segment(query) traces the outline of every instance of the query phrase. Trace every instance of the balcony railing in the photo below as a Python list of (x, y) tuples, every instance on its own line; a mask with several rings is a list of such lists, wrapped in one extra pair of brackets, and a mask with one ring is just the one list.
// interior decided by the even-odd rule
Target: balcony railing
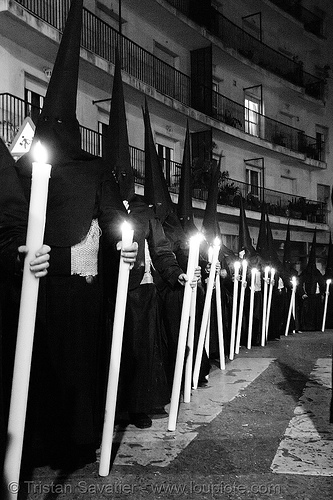
[(222, 122), (228, 125), (238, 129), (250, 135), (255, 136), (274, 144), (283, 146), (293, 151), (304, 154), (308, 157), (320, 161), (324, 161), (325, 144), (324, 141), (305, 135), (303, 131), (280, 122), (248, 108), (214, 91), (213, 92), (213, 99), (212, 116)]
[[(327, 207), (326, 203), (309, 200), (303, 197), (263, 188), (229, 178), (221, 182), (218, 199), (218, 204), (233, 207), (239, 207), (239, 193), (243, 198), (244, 206), (246, 210), (250, 210), (260, 212), (264, 200), (269, 214), (290, 218), (305, 220), (309, 222), (318, 223), (326, 223), (327, 219)], [(175, 162), (169, 161), (168, 169), (165, 168), (166, 159), (161, 159), (169, 191), (179, 194), (179, 182), (181, 171), (181, 165)], [(144, 184), (145, 173), (144, 166), (144, 151), (131, 146), (131, 159), (135, 174), (135, 179), (138, 184)], [(208, 196), (208, 190), (201, 187), (199, 188), (194, 188), (192, 194), (194, 198), (201, 200), (206, 201)]]
[(317, 36), (322, 37), (323, 35), (323, 20), (318, 16), (298, 3), (293, 0), (269, 0), (273, 3), (296, 19), (300, 21), (304, 24), (304, 28)]
[[(326, 223), (326, 217), (327, 211), (325, 203), (307, 200), (302, 197), (261, 188), (232, 179), (222, 182), (220, 190), (218, 204), (232, 206), (238, 206), (236, 193), (241, 193), (245, 201), (245, 209), (260, 211), (263, 199), (268, 205), (268, 213), (287, 217), (298, 218), (318, 223)], [(38, 108), (23, 100), (8, 94), (0, 94), (0, 135), (8, 145), (12, 142), (22, 123), (27, 116), (37, 116)], [(81, 127), (82, 148), (88, 152), (97, 156), (102, 156), (103, 137), (100, 133), (85, 127)], [(161, 158), (164, 174), (170, 191), (178, 194), (181, 169), (180, 164), (165, 158)], [(136, 183), (144, 185), (145, 176), (145, 158), (143, 150), (130, 146), (131, 163), (134, 170)], [(207, 189), (194, 188), (192, 197), (206, 201), (208, 194)]]
[[(190, 87), (190, 77), (161, 60), (126, 37), (119, 35), (119, 32), (89, 11), (83, 8), (83, 23), (81, 43), (83, 47), (110, 62), (115, 64), (115, 54), (117, 45), (121, 56), (122, 69), (132, 76), (151, 86), (163, 94), (173, 98), (188, 106), (191, 104)], [(61, 31), (69, 9), (70, 0), (61, 0), (52, 2), (53, 9), (43, 9), (44, 0), (15, 0), (32, 13)]]
[[(205, 12), (201, 19), (206, 22), (206, 28), (219, 39), (228, 47), (233, 49), (256, 64), (294, 84), (303, 87), (308, 95), (317, 99), (323, 99), (325, 82), (319, 78), (304, 71), (302, 62), (290, 58), (270, 47), (248, 33), (228, 19), (211, 6), (209, 14), (207, 18), (207, 7), (203, 7)], [(188, 17), (192, 17), (189, 1), (171, 0), (166, 1), (179, 10)], [(198, 22), (197, 14), (192, 20)]]

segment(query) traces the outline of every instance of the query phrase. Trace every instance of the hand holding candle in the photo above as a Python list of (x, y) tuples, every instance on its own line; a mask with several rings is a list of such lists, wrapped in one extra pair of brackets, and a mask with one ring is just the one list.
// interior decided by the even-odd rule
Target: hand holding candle
[(291, 281), (292, 283), (292, 289), (291, 293), (290, 304), (288, 312), (286, 327), (285, 332), (285, 336), (287, 336), (288, 335), (290, 322), (293, 306), (295, 299), (296, 288), (297, 284), (297, 280), (295, 276), (293, 276)]
[(253, 317), (254, 303), (255, 281), (256, 276), (257, 272), (258, 272), (256, 268), (252, 268), (251, 271), (250, 299), (249, 314), (248, 334), (247, 347), (249, 349), (251, 349), (252, 339)]
[[(27, 233), (26, 246), (20, 247), (26, 254), (24, 262), (21, 296), (16, 347), (8, 427), (9, 444), (7, 448), (4, 466), (4, 479), (7, 484), (19, 484), (19, 480), (24, 433), (32, 354), (39, 285), (39, 277), (44, 275), (46, 269), (45, 262), (49, 247), (42, 249), (44, 235), (49, 178), (52, 166), (46, 163), (46, 150), (38, 141), (33, 152), (37, 158), (32, 164), (32, 174)], [(17, 497), (17, 491), (8, 493), (12, 499)], [(42, 255), (35, 255), (42, 251)]]
[(247, 268), (248, 264), (246, 259), (242, 259), (242, 271), (241, 284), (240, 301), (239, 306), (238, 319), (236, 339), (235, 350), (235, 354), (239, 354), (241, 332), (243, 316), (244, 303), (245, 291), (247, 284), (246, 278), (247, 272)]
[(270, 268), (269, 266), (266, 266), (264, 272), (264, 277), (263, 300), (262, 321), (261, 345), (261, 346), (265, 346), (266, 336), (266, 331), (267, 309), (267, 303), (268, 283), (269, 279), (268, 276)]
[(240, 278), (239, 276), (240, 264), (239, 260), (234, 263), (234, 281), (233, 292), (232, 315), (231, 334), (230, 343), (230, 347), (229, 360), (233, 360), (234, 358), (235, 334), (236, 330), (237, 302), (238, 304), (238, 283)]
[(198, 261), (200, 243), (202, 239), (202, 234), (200, 233), (190, 239), (189, 254), (186, 273), (188, 280), (185, 285), (178, 341), (174, 375), (171, 398), (168, 423), (168, 430), (173, 432), (176, 428), (176, 425), (179, 401), (185, 354), (188, 328), (189, 324), (190, 313), (192, 294), (191, 282), (192, 282)]
[(322, 326), (322, 332), (324, 332), (325, 328), (326, 319), (327, 313), (327, 309), (329, 293), (329, 288), (332, 280), (331, 279), (327, 279), (326, 282), (325, 298), (324, 307), (323, 317)]
[(197, 388), (199, 376), (200, 367), (202, 358), (203, 348), (206, 335), (209, 335), (209, 327), (208, 329), (211, 305), (212, 293), (216, 275), (216, 266), (218, 258), (220, 247), (220, 242), (217, 237), (214, 242), (211, 265), (209, 275), (206, 292), (201, 324), (198, 343), (193, 375), (193, 385), (195, 389)]
[(275, 283), (274, 276), (275, 278), (275, 269), (273, 268), (271, 268), (271, 273), (269, 283), (268, 301), (267, 305), (266, 324), (266, 328), (265, 326), (266, 332), (266, 339), (267, 341), (269, 324), (271, 308), (272, 297), (273, 287)]
[[(113, 327), (109, 370), (106, 399), (104, 421), (102, 438), (99, 471), (99, 476), (107, 476), (109, 472), (111, 455), (114, 425), (120, 366), (124, 325), (127, 299), (129, 272), (133, 256), (120, 257), (117, 291)], [(127, 253), (127, 249), (132, 248), (133, 231), (130, 225), (125, 221), (122, 226), (122, 240), (121, 245), (123, 249), (126, 249), (125, 254)]]

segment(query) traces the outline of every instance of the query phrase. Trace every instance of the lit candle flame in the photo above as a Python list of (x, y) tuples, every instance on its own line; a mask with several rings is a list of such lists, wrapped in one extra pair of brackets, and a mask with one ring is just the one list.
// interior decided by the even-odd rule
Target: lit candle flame
[(37, 141), (33, 151), (33, 155), (36, 162), (42, 164), (46, 164), (47, 162), (47, 152), (46, 148), (42, 145), (40, 141)]

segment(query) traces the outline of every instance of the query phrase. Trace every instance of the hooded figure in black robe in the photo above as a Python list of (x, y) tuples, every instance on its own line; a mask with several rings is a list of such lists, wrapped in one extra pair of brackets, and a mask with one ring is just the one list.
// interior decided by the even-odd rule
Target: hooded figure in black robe
[[(329, 292), (327, 304), (327, 313), (326, 317), (325, 328), (329, 329), (333, 328), (333, 247), (331, 233), (328, 247), (328, 251), (326, 267), (324, 277), (326, 284), (328, 279), (332, 280), (331, 281), (328, 291)], [(326, 294), (326, 288), (325, 291)]]
[(56, 468), (74, 468), (95, 460), (95, 451), (98, 446), (101, 431), (97, 401), (101, 299), (100, 240), (106, 248), (105, 258), (119, 258), (115, 245), (121, 238), (120, 225), (127, 217), (114, 179), (106, 174), (101, 159), (82, 151), (79, 126), (76, 116), (76, 105), (82, 17), (82, 0), (73, 0), (64, 31), (31, 148), (11, 169), (11, 176), (16, 178), (8, 188), (18, 217), (14, 225), (12, 214), (2, 214), (0, 232), (0, 263), (6, 270), (8, 280), (3, 311), (11, 312), (4, 317), (6, 337), (3, 344), (6, 349), (6, 396), (8, 401), (10, 385), (21, 280), (20, 271), (17, 267), (17, 247), (25, 242), (26, 222), (26, 205), (30, 195), (32, 155), (37, 141), (41, 141), (48, 153), (48, 161), (52, 166), (49, 188), (44, 241), (51, 249), (48, 273), (40, 282), (28, 403), (23, 461), (30, 466), (37, 464), (49, 464)]
[(325, 289), (325, 281), (324, 277), (317, 267), (316, 264), (316, 229), (314, 232), (312, 244), (306, 268), (301, 273), (299, 279), (299, 293), (301, 294), (302, 300), (300, 316), (300, 329), (303, 331), (312, 331), (321, 330), (323, 314), (323, 301)]
[[(287, 230), (286, 235), (284, 246), (283, 263), (282, 262), (283, 269), (282, 273), (283, 277), (285, 298), (283, 315), (284, 319), (283, 330), (282, 332), (285, 333), (286, 326), (290, 303), (292, 291), (292, 279), (298, 277), (298, 273), (292, 263), (292, 255), (291, 251), (292, 249), (291, 236), (290, 225), (290, 221), (288, 220)], [(296, 332), (299, 330), (300, 304), (300, 297), (298, 293), (295, 293), (295, 318), (293, 314), (291, 314), (289, 328), (289, 332)]]
[[(188, 241), (171, 199), (165, 179), (161, 163), (157, 154), (153, 138), (147, 101), (143, 112), (145, 128), (145, 175), (144, 198), (147, 204), (153, 208), (156, 215), (160, 220), (165, 234), (177, 259), (179, 265), (182, 269), (187, 270), (188, 250)], [(158, 273), (154, 273), (154, 281), (157, 287), (164, 330), (164, 358), (170, 391), (172, 387), (177, 350), (184, 291), (183, 287), (176, 282), (173, 286), (165, 281)], [(203, 290), (200, 283), (198, 283), (195, 333), (194, 338), (194, 358), (195, 356), (203, 304)], [(209, 364), (207, 356), (203, 354), (199, 378), (202, 383), (206, 381), (205, 377), (209, 371)]]
[[(246, 346), (248, 339), (250, 309), (251, 277), (251, 272), (252, 268), (258, 269), (257, 278), (255, 285), (252, 330), (252, 336), (251, 345), (259, 345), (260, 341), (261, 329), (262, 295), (261, 288), (259, 282), (262, 269), (262, 259), (254, 247), (251, 238), (242, 197), (239, 193), (239, 205), (240, 209), (239, 220), (239, 231), (238, 254), (241, 259), (247, 259), (246, 286), (244, 296), (244, 304), (242, 322), (240, 344)], [(238, 291), (238, 301), (242, 285), (240, 280)], [(240, 279), (242, 274), (242, 266), (240, 269)], [(239, 311), (237, 314), (237, 322), (239, 318)], [(236, 331), (238, 326), (236, 323)]]
[(129, 413), (130, 422), (140, 428), (150, 427), (152, 423), (149, 414), (155, 413), (156, 409), (162, 410), (169, 401), (169, 392), (162, 358), (161, 321), (158, 305), (156, 286), (152, 276), (152, 267), (169, 286), (181, 285), (179, 279), (184, 273), (171, 250), (170, 244), (165, 235), (160, 221), (153, 211), (141, 197), (135, 194), (135, 181), (130, 159), (124, 95), (119, 58), (117, 54), (109, 123), (103, 156), (106, 166), (114, 171), (119, 186), (121, 197), (129, 212), (129, 220), (134, 230), (134, 238), (138, 245), (138, 254), (136, 262), (130, 273), (128, 291), (119, 384), (118, 407), (119, 414), (125, 411)]
[[(219, 240), (220, 248), (218, 259), (218, 271), (220, 278), (221, 306), (223, 333), (224, 352), (228, 352), (230, 344), (231, 312), (232, 299), (226, 284), (230, 279), (229, 268), (226, 257), (227, 247), (222, 242), (222, 238), (217, 215), (217, 205), (219, 190), (220, 167), (221, 161), (213, 165), (208, 190), (207, 200), (202, 225), (202, 230), (205, 240), (202, 245), (202, 252), (208, 261), (208, 248), (213, 245), (216, 238)], [(217, 313), (216, 290), (214, 285), (212, 296), (210, 316), (210, 330), (209, 351), (208, 355), (212, 359), (216, 359), (220, 357), (220, 349), (218, 335)], [(210, 270), (210, 263), (203, 268), (203, 275), (204, 281), (207, 280)]]
[(274, 245), (274, 241), (269, 218), (266, 206), (263, 203), (262, 221), (265, 227), (262, 232), (259, 232), (258, 242), (260, 247), (260, 253), (265, 266), (270, 266), (268, 292), (271, 286), (271, 270), (274, 269), (274, 276), (272, 286), (271, 302), (267, 311), (268, 319), (268, 330), (266, 334), (268, 340), (274, 340), (279, 339), (281, 335), (285, 333), (285, 328), (288, 311), (288, 307), (285, 282), (288, 279), (283, 270), (283, 266), (278, 256)]

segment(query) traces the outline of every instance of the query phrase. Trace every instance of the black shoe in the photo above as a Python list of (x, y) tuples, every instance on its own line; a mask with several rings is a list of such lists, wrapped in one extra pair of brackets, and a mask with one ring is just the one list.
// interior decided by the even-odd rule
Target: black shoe
[(201, 377), (203, 378), (199, 378), (198, 383), (198, 387), (206, 387), (208, 383), (208, 379), (205, 377)]
[(152, 425), (152, 421), (150, 417), (147, 414), (143, 413), (130, 413), (129, 415), (130, 419), (130, 423), (134, 425), (138, 428), (144, 429), (145, 428), (150, 428)]

